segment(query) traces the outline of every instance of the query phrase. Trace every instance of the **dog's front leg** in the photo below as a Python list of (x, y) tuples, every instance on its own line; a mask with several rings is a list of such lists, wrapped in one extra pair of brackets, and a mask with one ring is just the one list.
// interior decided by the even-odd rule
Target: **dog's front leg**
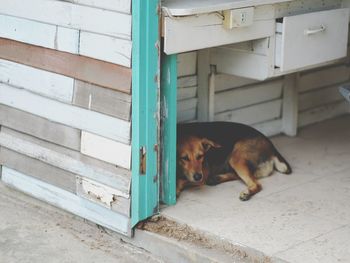
[(177, 179), (176, 194), (176, 195), (178, 198), (181, 192), (182, 192), (185, 187), (189, 185), (189, 183), (187, 179)]

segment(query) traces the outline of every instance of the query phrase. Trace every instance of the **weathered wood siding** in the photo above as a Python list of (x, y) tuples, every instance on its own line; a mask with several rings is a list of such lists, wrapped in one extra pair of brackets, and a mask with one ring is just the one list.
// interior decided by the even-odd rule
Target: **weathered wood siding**
[(130, 216), (131, 144), (131, 0), (73, 0), (69, 1), (55, 0), (44, 0), (12, 1), (3, 0), (0, 5), (0, 168), (2, 165), (2, 180), (8, 184), (55, 205), (125, 234), (130, 234), (129, 220)]

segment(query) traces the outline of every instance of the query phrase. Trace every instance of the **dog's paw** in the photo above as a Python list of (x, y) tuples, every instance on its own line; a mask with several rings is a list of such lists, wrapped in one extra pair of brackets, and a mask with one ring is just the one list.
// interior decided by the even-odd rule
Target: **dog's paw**
[(239, 199), (242, 201), (247, 201), (251, 198), (251, 194), (244, 191), (240, 193)]

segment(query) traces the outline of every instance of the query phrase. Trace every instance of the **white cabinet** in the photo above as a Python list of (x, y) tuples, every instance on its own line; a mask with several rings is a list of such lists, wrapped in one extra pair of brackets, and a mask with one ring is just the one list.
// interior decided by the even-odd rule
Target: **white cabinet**
[(349, 12), (349, 8), (342, 8), (323, 11), (315, 12), (292, 16), (289, 16), (278, 19), (275, 25), (276, 33), (272, 36), (263, 39), (259, 39), (237, 44), (214, 48), (211, 53), (211, 64), (217, 65), (217, 71), (223, 73), (261, 80), (306, 69), (323, 65), (344, 57), (347, 55)]
[(224, 27), (223, 15), (219, 12), (214, 12), (203, 14), (180, 17), (175, 17), (165, 16), (163, 19), (163, 23), (164, 51), (167, 54), (173, 54), (219, 46), (267, 37), (271, 36), (275, 34), (274, 10), (269, 6), (260, 6), (255, 8), (253, 24), (247, 27), (241, 27), (229, 29)]
[[(275, 13), (274, 4), (292, 2), (292, 0), (196, 0), (162, 0), (163, 19), (162, 20), (162, 35), (164, 38), (164, 52), (167, 54), (173, 54), (219, 46), (242, 42), (271, 36), (275, 34)], [(229, 29), (224, 25), (224, 21), (225, 11), (233, 10), (239, 14), (240, 10), (244, 13), (245, 8), (254, 8), (253, 13), (253, 17), (248, 26), (237, 27)]]
[[(265, 0), (261, 1), (255, 0), (163, 0), (163, 12), (162, 35), (164, 39), (164, 53), (169, 54), (174, 54), (203, 49), (210, 49), (210, 64), (217, 65), (217, 72), (261, 80), (328, 64), (347, 56), (347, 50), (349, 19), (349, 8), (341, 8), (346, 6), (342, 0)], [(223, 21), (228, 18), (224, 14), (238, 14), (236, 18), (247, 9), (251, 10), (252, 20), (247, 25), (228, 28)]]

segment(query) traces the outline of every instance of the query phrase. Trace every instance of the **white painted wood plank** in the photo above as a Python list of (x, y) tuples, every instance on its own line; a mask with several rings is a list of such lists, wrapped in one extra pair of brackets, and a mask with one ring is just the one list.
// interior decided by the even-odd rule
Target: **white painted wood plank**
[(174, 16), (185, 16), (198, 14), (205, 13), (210, 13), (219, 11), (232, 9), (246, 7), (264, 5), (272, 4), (276, 3), (289, 2), (293, 0), (209, 0), (205, 1), (201, 0), (190, 0), (192, 1), (184, 0), (164, 0), (163, 3), (163, 8), (165, 12), (170, 14)]
[(1, 26), (0, 37), (6, 38), (26, 43), (67, 52), (75, 54), (79, 54), (101, 60), (129, 67), (131, 66), (131, 40), (117, 38), (115, 37), (82, 31), (77, 30), (49, 24), (33, 21), (26, 19), (13, 17), (4, 15), (0, 15), (0, 20)]
[(72, 154), (70, 151), (63, 149), (57, 149), (58, 147), (42, 141), (38, 142), (38, 140), (18, 133), (13, 131), (9, 131), (3, 128), (1, 129), (0, 136), (0, 145), (4, 147), (40, 161), (67, 171), (96, 181), (109, 186), (119, 191), (119, 196), (126, 198), (129, 198), (130, 184), (130, 175), (128, 171), (119, 168), (111, 169), (104, 165), (100, 165), (96, 162), (92, 163), (76, 154)]
[(280, 68), (282, 63), (282, 27), (282, 23), (277, 22), (276, 25), (275, 45), (275, 56), (274, 61), (275, 67), (276, 67)]
[(235, 88), (252, 84), (257, 82), (257, 80), (255, 80), (247, 78), (240, 77), (232, 75), (224, 74), (217, 74), (216, 79), (216, 92), (224, 91), (226, 90)]
[(69, 192), (74, 193), (76, 192), (76, 175), (66, 171), (47, 164), (38, 160), (31, 158), (8, 149), (4, 147), (0, 147), (0, 164), (40, 180), (53, 185)]
[[(1, 27), (0, 36), (4, 38), (13, 39), (18, 41), (25, 42), (31, 44), (36, 44), (41, 46), (48, 47), (52, 45), (55, 37), (55, 26), (33, 21), (18, 18), (4, 15), (0, 15), (0, 21)], [(36, 30), (30, 30), (34, 28)]]
[[(0, 37), (14, 40), (43, 47), (55, 49), (72, 53), (78, 53), (79, 31), (73, 29), (65, 28), (38, 22), (20, 18), (3, 15), (0, 15), (0, 22), (1, 28), (0, 33)], [(0, 12), (1, 14), (1, 7)]]
[(169, 17), (165, 17), (164, 22), (164, 51), (168, 54), (172, 54), (184, 52), (206, 48), (230, 44), (256, 39), (258, 39), (274, 35), (275, 27), (275, 19), (254, 21), (253, 25), (247, 27), (235, 28), (231, 30), (228, 30), (223, 27), (223, 21), (221, 17), (214, 13), (196, 16), (186, 17), (179, 19), (173, 19)]
[(298, 126), (301, 127), (312, 124), (339, 116), (344, 114), (349, 113), (349, 105), (350, 104), (345, 101), (342, 101), (331, 104), (323, 105), (323, 106), (315, 108), (302, 112), (299, 113)]
[(197, 64), (198, 70), (198, 108), (197, 115), (198, 121), (204, 122), (209, 120), (209, 82), (210, 66), (210, 62), (211, 50), (209, 49), (203, 49), (198, 51), (198, 60)]
[(95, 203), (117, 212), (126, 216), (130, 216), (130, 199), (122, 198), (119, 197), (117, 192), (112, 188), (99, 183), (89, 179), (78, 176), (76, 179), (76, 191), (78, 196), (85, 198)]
[(204, 122), (209, 120), (209, 82), (210, 66), (210, 62), (211, 50), (209, 49), (198, 50), (198, 60), (197, 64), (198, 70), (198, 88), (199, 86), (198, 93), (198, 113), (197, 115), (198, 121)]
[(88, 132), (82, 131), (81, 144), (81, 152), (84, 154), (106, 162), (108, 162), (127, 169), (130, 169), (131, 161), (131, 146), (114, 141), (94, 134)]
[(11, 87), (5, 84), (0, 84), (0, 103), (49, 119), (49, 120), (64, 124), (79, 129), (84, 130), (118, 141), (129, 144), (130, 142), (130, 124), (129, 122), (118, 119), (102, 114), (74, 106), (69, 105), (45, 98), (26, 91)]
[(90, 6), (110, 10), (121, 12), (129, 14), (131, 13), (131, 0), (72, 0), (73, 3)]
[(191, 75), (195, 75), (197, 71), (197, 52), (190, 52), (186, 53), (180, 54), (177, 56), (177, 71), (178, 77), (188, 76)]
[(3, 166), (1, 179), (5, 184), (22, 191), (30, 195), (77, 215), (87, 219), (100, 225), (121, 233), (125, 235), (131, 235), (130, 219), (127, 217), (105, 208), (61, 189), (35, 179), (11, 169)]
[(276, 100), (247, 107), (231, 111), (225, 112), (215, 115), (215, 121), (229, 121), (242, 123), (250, 125), (270, 120), (276, 119), (281, 117), (282, 99)]
[(68, 103), (72, 103), (74, 84), (74, 79), (50, 72), (42, 70), (16, 63), (5, 60), (0, 59), (0, 82), (6, 83), (17, 87), (22, 88), (47, 97), (64, 102)]
[(283, 110), (282, 114), (283, 126), (284, 133), (289, 136), (297, 136), (298, 108), (298, 100), (299, 74), (286, 75), (284, 79), (283, 94)]
[(338, 86), (330, 86), (332, 87), (317, 89), (310, 92), (300, 94), (299, 97), (299, 109), (300, 111), (304, 111), (313, 108), (319, 107), (323, 105), (328, 104), (334, 103), (334, 102), (343, 100), (343, 98), (339, 92), (338, 90)]
[(178, 101), (178, 111), (180, 112), (195, 108), (197, 107), (197, 103), (198, 99), (196, 98), (191, 98), (193, 99), (189, 99)]
[(253, 127), (261, 132), (266, 136), (273, 136), (282, 133), (283, 129), (283, 127), (282, 120), (280, 119), (275, 119), (277, 120), (267, 121), (257, 124), (253, 125)]
[(53, 47), (55, 49), (61, 51), (70, 52), (68, 53), (78, 54), (79, 50), (79, 43), (80, 31), (78, 30), (63, 27), (57, 26), (56, 25), (57, 34), (56, 32), (55, 41)]
[(197, 86), (197, 77), (196, 75), (192, 75), (192, 76), (179, 77), (177, 80), (177, 87), (179, 88), (190, 87)]
[(301, 73), (300, 82), (299, 92), (303, 92), (308, 91), (322, 87), (324, 87), (348, 81), (350, 77), (350, 68), (346, 65), (335, 65), (337, 66), (328, 67), (315, 70), (303, 73)]
[(131, 15), (79, 5), (78, 5), (63, 1), (51, 0), (30, 0), (26, 1), (18, 0), (2, 0), (1, 3), (0, 14), (10, 15), (30, 19), (36, 21), (43, 22), (55, 25), (81, 30), (109, 35), (126, 39), (131, 39)]
[(197, 87), (186, 87), (184, 88), (179, 88), (177, 94), (177, 99), (178, 101), (188, 99), (195, 98), (197, 94)]
[(249, 87), (244, 87), (222, 92), (215, 94), (215, 101), (217, 102), (215, 106), (215, 112), (217, 113), (239, 108), (254, 104), (257, 104), (266, 101), (272, 100), (281, 97), (282, 93), (282, 80), (275, 80), (275, 81), (256, 84)]
[(189, 109), (184, 111), (178, 112), (177, 117), (177, 122), (183, 122), (194, 121), (196, 118), (197, 113), (197, 109), (195, 108), (191, 109)]
[(85, 32), (80, 32), (80, 38), (79, 53), (86, 56), (102, 60), (121, 65), (127, 67), (131, 68), (131, 50), (132, 44), (130, 40), (121, 39), (113, 37), (101, 35), (93, 33)]
[[(210, 122), (214, 121), (216, 99), (215, 101), (215, 91), (216, 87), (215, 86), (216, 78), (215, 66), (211, 66), (210, 69), (209, 81), (208, 100), (208, 119)], [(216, 101), (220, 104), (222, 102), (220, 101)]]
[(19, 131), (23, 133), (28, 134), (41, 139), (47, 141), (78, 151), (80, 151), (80, 145), (81, 131), (55, 122), (52, 122), (48, 120), (26, 112), (18, 110), (17, 109), (0, 104), (0, 126), (7, 127)]

